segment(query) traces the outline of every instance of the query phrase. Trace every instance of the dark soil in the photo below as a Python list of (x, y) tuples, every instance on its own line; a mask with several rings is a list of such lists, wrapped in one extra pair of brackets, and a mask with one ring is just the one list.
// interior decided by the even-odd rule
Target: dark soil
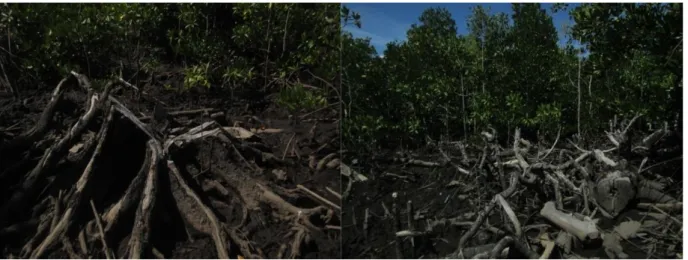
[[(325, 109), (314, 114), (294, 113), (295, 117), (305, 116), (295, 124), (288, 119), (289, 113), (277, 106), (269, 93), (236, 92), (231, 95), (226, 91), (212, 89), (187, 93), (177, 93), (148, 85), (145, 96), (124, 86), (111, 93), (139, 118), (152, 116), (157, 102), (169, 112), (207, 108), (230, 115), (216, 121), (224, 127), (238, 125), (247, 128), (281, 129), (280, 133), (258, 133), (241, 144), (256, 147), (262, 147), (264, 152), (284, 160), (282, 164), (267, 163), (258, 158), (237, 154), (236, 147), (213, 137), (197, 140), (170, 155), (188, 186), (212, 212), (224, 228), (230, 259), (238, 256), (272, 258), (294, 256), (305, 258), (340, 258), (340, 231), (325, 226), (340, 226), (339, 214), (334, 214), (325, 221), (312, 221), (320, 232), (309, 232), (299, 248), (292, 250), (296, 217), (265, 202), (255, 185), (263, 185), (294, 206), (306, 209), (322, 205), (295, 187), (300, 184), (337, 205), (342, 202), (326, 188), (340, 194), (340, 177), (337, 169), (327, 169), (317, 172), (309, 167), (309, 157), (319, 160), (329, 154), (339, 152), (338, 111)], [(146, 135), (133, 124), (116, 113), (104, 143), (102, 153), (93, 169), (93, 184), (65, 236), (51, 245), (41, 257), (61, 258), (66, 257), (105, 258), (97, 229), (92, 229), (94, 216), (88, 201), (92, 200), (101, 218), (124, 194), (147, 163)], [(8, 146), (12, 140), (34, 126), (48, 103), (53, 89), (43, 89), (19, 101), (0, 96), (0, 207), (5, 206), (25, 182), (24, 175), (36, 166), (46, 149), (67, 132), (83, 113), (89, 95), (77, 86), (70, 86), (65, 92), (45, 135), (37, 142), (15, 147)], [(208, 219), (199, 206), (170, 174), (164, 158), (159, 164), (156, 198), (148, 230), (149, 239), (141, 256), (147, 258), (163, 257), (168, 258), (218, 258)], [(55, 210), (54, 201), (60, 193), (71, 192), (86, 166), (90, 153), (82, 161), (77, 153), (68, 152), (35, 185), (36, 195), (27, 199), (27, 205), (0, 217), (0, 251), (3, 258), (27, 257), (43, 240), (50, 229), (50, 222)], [(112, 232), (106, 232), (108, 247), (119, 257), (127, 257), (135, 212), (130, 210), (123, 213)], [(82, 143), (97, 135), (106, 114), (99, 112), (76, 143)], [(173, 121), (185, 123), (190, 128), (212, 120), (206, 113), (188, 116), (175, 116)], [(86, 248), (80, 245), (79, 232), (86, 230)], [(252, 115), (266, 123), (246, 122)], [(62, 215), (70, 201), (62, 201)], [(32, 248), (23, 248), (35, 236), (36, 241), (31, 241)]]
[[(422, 167), (400, 162), (394, 162), (391, 158), (398, 158), (400, 153), (380, 152), (375, 155), (345, 155), (345, 162), (358, 161), (351, 167), (370, 179), (364, 182), (354, 182), (348, 196), (344, 198), (342, 218), (344, 231), (342, 240), (346, 248), (343, 252), (342, 258), (398, 258), (395, 247), (395, 232), (399, 230), (424, 230), (430, 221), (459, 217), (467, 222), (472, 222), (494, 196), (509, 186), (490, 171), (491, 167), (486, 167), (482, 173), (476, 173), (474, 166), (480, 157), (482, 143), (473, 141), (467, 150), (470, 163), (465, 168), (473, 172), (471, 176), (460, 173), (450, 164), (438, 167)], [(511, 197), (506, 198), (517, 216), (524, 231), (524, 240), (530, 241), (544, 231), (555, 236), (560, 229), (541, 216), (539, 212), (545, 202), (554, 200), (555, 196), (551, 184), (537, 182), (531, 185), (522, 184)], [(460, 239), (471, 227), (446, 225), (441, 227), (430, 234), (414, 237), (401, 238), (401, 251), (404, 258), (442, 258), (456, 251)], [(681, 233), (662, 236), (662, 229), (681, 228), (669, 220), (664, 220), (654, 235), (646, 235), (656, 240), (632, 238), (628, 241), (621, 241), (624, 252), (632, 258), (677, 258), (677, 252), (681, 252), (682, 244)], [(506, 235), (513, 235), (513, 224), (498, 204), (479, 230), (467, 243), (464, 248), (496, 243)], [(639, 214), (656, 211), (635, 208), (635, 203), (648, 201), (634, 200), (616, 219), (608, 219), (598, 213), (592, 218), (600, 218), (599, 227), (602, 232), (609, 232), (620, 223), (628, 220), (643, 221), (650, 218)], [(664, 191), (682, 202), (681, 160), (653, 168), (653, 174), (666, 176), (671, 181)], [(592, 258), (609, 258), (600, 242), (591, 244), (575, 243), (571, 254), (566, 254), (555, 248), (550, 258), (579, 257)], [(443, 161), (443, 156), (435, 147), (429, 147), (412, 151), (403, 151), (407, 158), (437, 162)], [(561, 195), (577, 199), (564, 204), (564, 209), (570, 212), (581, 212), (581, 199), (574, 194), (564, 190)], [(647, 163), (645, 167), (676, 157), (676, 154), (655, 155)], [(407, 205), (408, 200), (413, 204), (414, 229), (409, 228)], [(539, 255), (544, 251), (538, 242), (530, 242), (533, 251)], [(393, 215), (395, 202), (398, 207), (400, 222), (397, 228)], [(461, 159), (457, 150), (448, 152), (455, 162)], [(508, 258), (526, 258), (511, 249)], [(536, 228), (538, 224), (548, 224), (548, 229), (532, 228), (527, 230), (528, 225)], [(367, 230), (364, 230), (365, 210), (369, 211)], [(505, 233), (498, 234), (488, 230), (487, 224)], [(605, 139), (600, 139), (598, 143), (603, 147), (608, 146)], [(680, 211), (668, 213), (681, 219)], [(637, 167), (641, 159), (628, 163)], [(341, 181), (345, 187), (347, 182), (346, 178)], [(393, 193), (397, 193), (397, 199), (393, 199)], [(647, 250), (654, 245), (654, 250)]]

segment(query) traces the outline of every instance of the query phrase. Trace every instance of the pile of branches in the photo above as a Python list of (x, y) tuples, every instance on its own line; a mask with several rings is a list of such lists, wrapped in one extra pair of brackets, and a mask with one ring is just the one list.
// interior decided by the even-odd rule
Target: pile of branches
[[(554, 250), (558, 250), (559, 255), (568, 258), (582, 258), (571, 249), (594, 246), (602, 247), (609, 258), (628, 258), (621, 243), (632, 238), (642, 241), (644, 251), (651, 255), (655, 252), (673, 252), (664, 257), (679, 257), (681, 238), (681, 217), (682, 202), (664, 191), (674, 180), (658, 173), (659, 166), (671, 162), (680, 164), (680, 157), (667, 160), (661, 155), (680, 152), (680, 143), (669, 143), (665, 140), (675, 134), (665, 126), (643, 137), (631, 135), (637, 116), (624, 124), (610, 123), (610, 130), (606, 131), (604, 140), (609, 144), (596, 148), (584, 148), (579, 139), (561, 141), (558, 135), (555, 141), (549, 145), (541, 143), (535, 144), (521, 138), (520, 130), (516, 129), (513, 135), (513, 144), (508, 147), (501, 147), (496, 140), (497, 132), (493, 129), (481, 133), (482, 144), (467, 145), (461, 142), (447, 142), (431, 143), (442, 155), (443, 159), (437, 162), (404, 158), (395, 160), (405, 164), (423, 167), (452, 167), (466, 179), (497, 180), (502, 188), (477, 212), (465, 212), (459, 216), (418, 223), (414, 216), (418, 215), (409, 201), (405, 208), (408, 216), (400, 216), (398, 207), (403, 206), (392, 193), (394, 204), (392, 211), (396, 221), (395, 240), (397, 258), (404, 258), (402, 243), (415, 237), (441, 233), (449, 226), (461, 227), (469, 229), (461, 236), (455, 251), (445, 258), (504, 258), (515, 255), (521, 258), (549, 258)], [(599, 222), (601, 218), (613, 221), (632, 208), (640, 209), (645, 216), (652, 216), (654, 220), (623, 222), (610, 231), (603, 229)], [(515, 195), (530, 192), (544, 194), (547, 200), (535, 199), (537, 205), (514, 207), (508, 202), (518, 200)], [(481, 228), (502, 238), (494, 243), (469, 245)], [(501, 209), (509, 221), (501, 228), (485, 223), (496, 208)], [(520, 215), (539, 215), (544, 221), (535, 225), (522, 226)], [(477, 199), (488, 191), (479, 183), (478, 195), (464, 195), (468, 200)], [(533, 236), (525, 232), (538, 229), (540, 234)], [(461, 185), (462, 181), (453, 181), (446, 186)], [(466, 151), (478, 151), (479, 156), (473, 157)], [(450, 152), (459, 152), (459, 156), (453, 157)], [(402, 228), (402, 220), (409, 225)], [(481, 204), (473, 200), (472, 205)]]
[[(274, 210), (274, 216), (292, 224), (292, 231), (285, 236), (285, 241), (292, 241), (281, 248), (279, 256), (298, 257), (302, 246), (314, 237), (322, 236), (340, 210), (338, 206), (299, 184), (298, 189), (288, 190), (248, 177), (241, 190), (233, 192), (222, 185), (198, 188), (199, 184), (187, 177), (176, 161), (189, 155), (183, 153), (184, 148), (210, 140), (220, 143), (248, 168), (255, 169), (269, 165), (290, 166), (296, 162), (275, 156), (262, 143), (255, 140), (256, 130), (221, 125), (214, 119), (196, 126), (182, 124), (169, 129), (169, 114), (157, 109), (152, 116), (138, 117), (121, 101), (112, 94), (123, 88), (140, 90), (121, 78), (112, 79), (98, 92), (86, 76), (72, 72), (55, 89), (38, 122), (31, 129), (0, 146), (0, 178), (5, 196), (0, 205), (0, 241), (5, 258), (40, 258), (61, 255), (77, 258), (95, 257), (100, 258), (167, 258), (155, 247), (156, 237), (165, 232), (154, 224), (161, 221), (171, 214), (179, 214), (184, 220), (187, 230), (194, 229), (212, 239), (217, 257), (225, 259), (238, 255), (250, 258), (266, 257), (262, 251), (247, 239), (240, 229), (247, 221), (249, 211), (260, 210), (259, 205), (267, 205)], [(204, 193), (209, 190), (227, 196), (237, 196), (243, 204), (244, 214), (238, 225), (230, 226), (224, 218), (220, 219)], [(72, 91), (88, 93), (83, 112), (75, 122), (59, 122), (55, 117), (69, 87)], [(138, 146), (145, 152), (138, 172), (129, 180), (123, 172), (108, 172), (107, 155), (116, 157), (135, 152)], [(289, 196), (291, 201), (302, 196), (321, 202), (322, 206), (311, 208), (299, 208), (282, 197)], [(108, 142), (112, 135), (124, 131), (134, 132), (144, 138)], [(160, 201), (167, 197), (173, 198), (179, 212), (155, 213), (156, 209), (170, 208)], [(117, 181), (128, 183), (122, 193), (113, 195), (106, 187)], [(235, 186), (225, 173), (213, 172), (218, 179)], [(88, 135), (89, 128), (97, 128), (97, 134)], [(137, 93), (149, 99), (155, 99), (143, 93)], [(329, 155), (328, 160), (339, 160)]]

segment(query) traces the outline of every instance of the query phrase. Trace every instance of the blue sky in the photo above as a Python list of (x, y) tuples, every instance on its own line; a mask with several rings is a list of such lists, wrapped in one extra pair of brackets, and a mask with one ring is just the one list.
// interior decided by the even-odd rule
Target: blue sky
[[(502, 12), (510, 16), (512, 12), (510, 3), (349, 3), (345, 4), (351, 11), (360, 13), (361, 17), (362, 28), (358, 28), (352, 25), (348, 25), (344, 29), (352, 33), (354, 37), (361, 38), (371, 37), (371, 43), (376, 49), (378, 54), (382, 54), (387, 43), (396, 40), (406, 40), (406, 32), (412, 24), (417, 23), (421, 14), (425, 9), (433, 7), (443, 7), (449, 10), (457, 24), (459, 34), (468, 34), (467, 24), (468, 19), (471, 14), (471, 8), (478, 5), (482, 5), (485, 9), (489, 9), (489, 14), (494, 14)], [(560, 11), (556, 13), (551, 13), (551, 3), (542, 5), (553, 18), (554, 24), (559, 33), (559, 41), (560, 45), (564, 45), (567, 39), (563, 30), (564, 26), (571, 26), (574, 22), (569, 16), (567, 11)], [(569, 8), (574, 8), (577, 4), (570, 3)]]

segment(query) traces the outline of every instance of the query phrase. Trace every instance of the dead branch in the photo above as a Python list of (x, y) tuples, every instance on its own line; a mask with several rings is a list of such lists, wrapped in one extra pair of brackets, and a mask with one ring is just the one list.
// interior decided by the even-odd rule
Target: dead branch
[(596, 159), (601, 162), (606, 164), (611, 167), (616, 167), (617, 165), (617, 163), (611, 159), (606, 156), (603, 152), (597, 149), (593, 150), (593, 152)]
[[(180, 111), (176, 111), (168, 112), (167, 114), (174, 117), (179, 116), (191, 116), (199, 114), (209, 114), (218, 111), (217, 109), (209, 108), (201, 108), (203, 109), (186, 110)], [(153, 117), (149, 116), (145, 116), (138, 119), (142, 121), (149, 120)]]
[(492, 250), (489, 257), (494, 259), (498, 257), (501, 253), (503, 249), (507, 247), (511, 247), (518, 251), (523, 255), (530, 259), (538, 259), (539, 255), (529, 249), (527, 245), (523, 242), (511, 236), (508, 236), (501, 239), (495, 246)]
[(342, 199), (342, 195), (333, 190), (328, 187), (326, 187), (326, 190), (336, 197), (341, 200)]
[(514, 155), (518, 161), (520, 167), (524, 170), (528, 169), (529, 165), (524, 158), (520, 153), (519, 146), (518, 148), (520, 137), (520, 129), (517, 128), (515, 132), (514, 137), (515, 140), (513, 146)]
[(328, 200), (307, 188), (302, 185), (298, 184), (296, 188), (304, 192), (311, 197), (315, 199), (325, 205), (329, 207), (338, 211), (341, 211), (341, 207)]
[[(497, 198), (493, 198), (488, 204), (483, 211), (480, 212), (473, 225), (468, 232), (461, 237), (459, 242), (457, 251), (461, 251), (468, 240), (472, 238), (478, 230), (480, 226), (484, 223), (488, 216), (494, 208)], [(510, 183), (510, 187), (498, 194), (499, 195), (504, 198), (511, 196), (515, 191), (518, 185), (519, 180), (519, 176), (518, 172), (513, 171), (511, 175)]]
[(323, 169), (324, 169), (326, 164), (333, 159), (339, 154), (335, 153), (331, 153), (321, 159), (317, 164), (315, 170), (316, 173), (319, 172)]
[(352, 181), (366, 182), (369, 179), (365, 176), (352, 169), (347, 165), (341, 162), (340, 167), (340, 173), (345, 176), (349, 177)]
[[(408, 200), (407, 203), (407, 226), (409, 230), (414, 230), (413, 215), (413, 205), (411, 200)], [(415, 247), (415, 240), (412, 236), (411, 240), (412, 248)], [(410, 257), (414, 257), (413, 255)]]
[(515, 213), (511, 208), (508, 203), (501, 195), (498, 194), (495, 196), (507, 215), (511, 221), (513, 223), (515, 232), (514, 234), (518, 237), (520, 237), (522, 233), (521, 225)]
[(438, 149), (445, 159), (447, 163), (451, 164), (456, 170), (464, 174), (469, 175), (470, 175), (470, 173), (469, 171), (462, 168), (458, 165), (452, 162), (451, 158), (442, 150), (441, 146), (438, 146)]
[[(427, 224), (425, 230), (421, 231), (415, 230), (402, 230), (395, 233), (396, 236), (401, 237), (413, 237), (436, 234), (439, 231), (444, 231), (440, 228), (449, 226), (462, 227), (469, 227), (473, 226), (476, 222), (466, 221), (464, 216), (459, 216), (461, 217), (447, 218), (432, 221)], [(506, 234), (506, 232), (488, 224), (485, 224), (486, 228), (484, 229), (498, 236), (502, 236)]]
[[(557, 144), (560, 136), (561, 130), (561, 126), (558, 130), (556, 139), (555, 140), (550, 149), (548, 149), (542, 157), (541, 159), (540, 157), (539, 160), (543, 160), (553, 151)], [(538, 156), (539, 157), (539, 153)]]
[[(485, 208), (478, 216), (474, 224), (468, 232), (463, 235), (460, 239), (457, 250), (460, 251), (462, 250), (465, 244), (478, 230), (480, 226), (484, 223), (488, 216), (494, 208), (497, 198), (494, 198)], [(519, 182), (519, 174), (516, 172), (512, 172), (509, 188), (501, 192), (499, 195), (504, 198), (511, 196), (514, 193)], [(520, 137), (520, 131), (518, 128), (515, 132), (514, 152), (519, 156), (518, 145)], [(525, 169), (529, 168), (527, 162), (521, 157), (519, 160), (520, 165)]]
[(673, 211), (674, 210), (681, 210), (682, 208), (682, 202), (677, 202), (679, 203), (668, 203), (662, 204), (642, 203), (638, 203), (637, 206), (638, 208), (643, 209), (659, 208), (660, 209)]

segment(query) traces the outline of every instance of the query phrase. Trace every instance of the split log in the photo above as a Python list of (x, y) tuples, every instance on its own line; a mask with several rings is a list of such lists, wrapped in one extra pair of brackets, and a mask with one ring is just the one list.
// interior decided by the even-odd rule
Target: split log
[(593, 197), (604, 214), (608, 215), (608, 217), (615, 217), (628, 205), (630, 201), (636, 197), (636, 184), (629, 174), (618, 171), (614, 171), (607, 174), (597, 182), (597, 184), (593, 191)]

